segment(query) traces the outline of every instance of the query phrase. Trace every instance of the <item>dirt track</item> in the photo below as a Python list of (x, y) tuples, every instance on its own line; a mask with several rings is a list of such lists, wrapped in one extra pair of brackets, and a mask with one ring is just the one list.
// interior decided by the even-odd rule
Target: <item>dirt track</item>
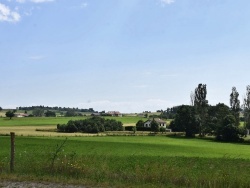
[(51, 183), (37, 182), (22, 182), (6, 181), (2, 181), (4, 182), (0, 182), (0, 187), (3, 188), (86, 188), (85, 186), (77, 185), (79, 186), (74, 185), (64, 184)]

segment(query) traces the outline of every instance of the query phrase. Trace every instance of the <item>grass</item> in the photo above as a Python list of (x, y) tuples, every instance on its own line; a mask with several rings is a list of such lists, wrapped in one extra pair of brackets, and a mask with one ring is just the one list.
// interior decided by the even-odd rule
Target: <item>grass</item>
[[(0, 118), (0, 127), (3, 126), (45, 126), (50, 125), (65, 124), (70, 120), (75, 120), (88, 118), (84, 116), (81, 117), (33, 117), (21, 118), (17, 118), (15, 117), (10, 120), (9, 118)], [(126, 125), (135, 125), (137, 121), (141, 120), (141, 119), (145, 121), (147, 119), (145, 118), (134, 116), (129, 117), (125, 116), (126, 117), (105, 117), (108, 119), (114, 119), (121, 122)]]
[(249, 187), (250, 183), (248, 176), (250, 172), (250, 152), (248, 144), (217, 143), (210, 140), (196, 139), (189, 139), (161, 136), (157, 137), (153, 136), (139, 137), (126, 136), (112, 137), (69, 137), (60, 151), (55, 152), (66, 138), (42, 137), (16, 137), (16, 168), (14, 174), (9, 174), (8, 167), (9, 156), (10, 138), (1, 136), (0, 139), (0, 173), (0, 179), (9, 178), (25, 180), (30, 180), (68, 182), (90, 185), (91, 186), (112, 187)]

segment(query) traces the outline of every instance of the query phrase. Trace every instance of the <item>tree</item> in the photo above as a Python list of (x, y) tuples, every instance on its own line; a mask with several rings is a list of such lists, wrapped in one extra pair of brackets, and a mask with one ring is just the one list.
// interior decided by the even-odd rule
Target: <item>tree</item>
[(234, 115), (226, 115), (222, 123), (218, 128), (217, 132), (216, 139), (220, 141), (231, 141), (235, 142), (243, 140), (239, 137), (242, 137), (244, 135), (244, 131), (240, 129), (238, 125), (235, 123), (237, 123), (235, 118)]
[[(185, 136), (188, 137), (194, 137), (195, 135), (198, 131), (199, 123), (200, 123), (199, 116), (196, 116), (194, 107), (186, 105), (182, 105), (178, 110), (174, 120), (173, 123), (171, 121), (170, 128), (174, 127), (179, 130), (177, 131), (185, 132)], [(173, 131), (175, 131), (174, 129)]]
[(243, 99), (243, 105), (242, 105), (244, 113), (244, 126), (248, 129), (250, 129), (250, 86), (249, 84), (246, 88), (246, 94)]
[(48, 117), (56, 117), (56, 113), (52, 111), (48, 110), (47, 111), (46, 113), (45, 111), (45, 116)]
[(44, 110), (41, 108), (35, 108), (32, 112), (33, 115), (37, 117), (42, 117), (44, 114)]
[(240, 102), (238, 98), (239, 94), (236, 89), (236, 87), (233, 87), (232, 89), (232, 93), (230, 95), (230, 104), (232, 112), (235, 118), (235, 122), (236, 121), (235, 123), (238, 127), (240, 123), (239, 118), (240, 106)]
[(195, 90), (195, 94), (194, 105), (199, 116), (201, 121), (200, 122), (199, 134), (200, 136), (204, 136), (205, 134), (205, 121), (207, 111), (207, 107), (208, 101), (206, 99), (207, 92), (206, 85), (204, 84), (199, 84), (197, 88)]
[(216, 132), (218, 127), (223, 123), (225, 116), (226, 116), (231, 114), (230, 109), (228, 106), (222, 103), (218, 103), (217, 105), (213, 106), (209, 106), (208, 109), (208, 118), (206, 120), (206, 132), (212, 135), (215, 135)]
[(137, 129), (138, 128), (140, 128), (144, 127), (144, 121), (143, 120), (139, 120), (136, 124)]
[(0, 107), (0, 111), (2, 111), (2, 107)]
[(194, 106), (195, 98), (195, 93), (192, 91), (191, 90), (190, 97), (190, 105), (193, 106)]
[(5, 116), (10, 118), (11, 120), (13, 116), (14, 118), (15, 113), (14, 115), (15, 111), (9, 111), (11, 110), (7, 111), (5, 115), (7, 115)]
[(72, 117), (77, 116), (77, 113), (73, 110), (68, 110), (65, 115), (67, 117)]
[(154, 132), (159, 132), (159, 125), (154, 119), (152, 120), (150, 126), (151, 124), (151, 131)]

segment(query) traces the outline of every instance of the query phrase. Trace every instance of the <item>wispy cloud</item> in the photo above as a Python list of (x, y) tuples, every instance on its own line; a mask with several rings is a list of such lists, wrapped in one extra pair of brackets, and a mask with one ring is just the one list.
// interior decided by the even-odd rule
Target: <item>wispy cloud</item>
[(16, 2), (21, 3), (31, 2), (36, 3), (41, 3), (52, 2), (56, 0), (16, 0)]
[(175, 0), (160, 0), (160, 1), (163, 6), (171, 4), (175, 2)]
[(32, 60), (36, 61), (41, 60), (45, 58), (45, 56), (30, 56), (29, 59)]
[(89, 5), (88, 4), (87, 2), (83, 2), (80, 6), (80, 8), (84, 9), (85, 8)]
[(19, 13), (16, 11), (11, 10), (9, 7), (1, 3), (0, 4), (0, 21), (5, 22), (16, 22), (20, 21), (21, 17)]
[(150, 86), (143, 84), (141, 85), (135, 85), (132, 87), (137, 88), (148, 88)]
[(104, 110), (109, 111), (119, 111), (123, 113), (137, 112), (141, 112), (146, 110), (151, 111), (155, 111), (161, 109), (166, 109), (167, 106), (173, 106), (169, 101), (161, 99), (155, 98), (151, 98), (153, 99), (148, 99), (146, 100), (129, 102), (121, 101), (102, 100), (96, 101), (90, 101), (84, 102), (76, 105), (74, 106), (78, 106), (80, 108), (93, 108), (96, 110), (100, 111)]

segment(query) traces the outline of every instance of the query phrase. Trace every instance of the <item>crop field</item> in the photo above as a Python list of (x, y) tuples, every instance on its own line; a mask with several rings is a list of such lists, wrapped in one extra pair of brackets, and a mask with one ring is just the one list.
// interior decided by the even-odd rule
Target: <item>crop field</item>
[[(77, 133), (64, 133), (37, 131), (35, 130), (51, 130), (56, 128), (56, 124), (61, 123), (66, 123), (71, 119), (79, 119), (79, 117), (73, 118), (14, 118), (12, 121), (5, 118), (0, 118), (0, 135), (6, 135), (10, 132), (16, 132), (16, 138), (15, 142), (16, 148), (15, 169), (14, 173), (10, 173), (9, 167), (10, 155), (10, 136), (0, 136), (0, 179), (27, 181), (39, 181), (81, 184), (88, 186), (99, 187), (249, 187), (250, 183), (249, 175), (250, 173), (250, 147), (249, 142), (241, 143), (224, 143), (216, 142), (211, 139), (188, 139), (178, 136), (168, 136), (160, 134), (157, 136), (112, 136), (96, 135)], [(134, 125), (141, 118), (137, 117), (116, 117), (115, 119), (121, 121), (126, 125)]]
[(250, 172), (250, 145), (246, 144), (218, 143), (210, 140), (200, 139), (188, 139), (177, 137), (155, 136), (114, 136), (104, 137), (100, 136), (96, 137), (68, 137), (67, 139), (60, 137), (30, 137), (20, 136), (16, 137), (16, 154), (15, 173), (10, 174), (8, 168), (10, 140), (9, 136), (0, 136), (0, 143), (1, 150), (0, 155), (0, 179), (36, 180), (45, 181), (67, 182), (92, 186), (112, 187), (248, 187), (250, 183), (248, 176)]
[[(87, 118), (87, 116), (83, 116), (81, 117), (37, 117), (19, 118), (12, 118), (11, 120), (7, 118), (0, 118), (0, 127), (3, 126), (45, 126), (61, 124), (65, 124), (70, 120), (74, 120), (83, 119)], [(134, 116), (129, 117), (131, 116), (125, 117), (127, 116), (123, 117), (105, 117), (108, 119), (114, 119), (118, 121), (120, 121), (125, 125), (135, 125), (137, 121), (142, 120), (148, 120), (145, 118)]]

